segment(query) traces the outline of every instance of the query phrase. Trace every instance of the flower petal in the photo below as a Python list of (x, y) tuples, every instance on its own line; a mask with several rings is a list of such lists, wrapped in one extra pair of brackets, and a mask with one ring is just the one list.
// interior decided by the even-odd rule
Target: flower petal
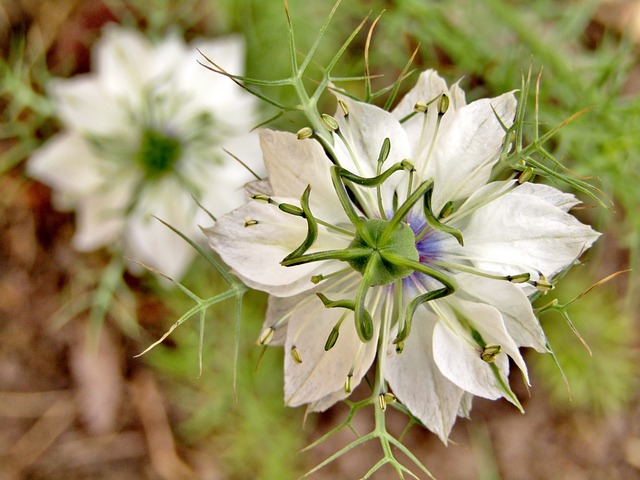
[(466, 294), (471, 296), (475, 302), (479, 302), (494, 306), (499, 310), (508, 333), (519, 347), (531, 347), (542, 353), (547, 352), (545, 335), (540, 324), (533, 311), (530, 301), (521, 288), (507, 281), (487, 279), (482, 277), (465, 274), (458, 274), (455, 278), (459, 288)]
[[(398, 120), (390, 113), (376, 106), (355, 101), (343, 96), (338, 98), (347, 104), (349, 114), (345, 116), (340, 107), (336, 115), (342, 137), (334, 132), (334, 147), (338, 162), (342, 167), (357, 175), (364, 177), (372, 177), (376, 175), (378, 158), (385, 138), (389, 139), (391, 149), (387, 159), (383, 165), (382, 171), (386, 170), (393, 165), (407, 159), (411, 159), (411, 151), (407, 135)], [(380, 187), (384, 208), (391, 213), (392, 199), (397, 187), (404, 178), (402, 174), (398, 172), (389, 177)], [(368, 203), (362, 207), (368, 208), (370, 217), (377, 217), (377, 206), (376, 189), (361, 189), (361, 195), (366, 195)]]
[[(331, 262), (314, 262), (285, 268), (279, 263), (303, 242), (307, 233), (306, 221), (299, 217), (295, 217), (279, 210), (276, 206), (253, 200), (218, 220), (213, 227), (205, 230), (211, 246), (234, 271), (250, 286), (278, 296), (291, 296), (312, 288), (311, 276), (327, 268), (331, 269)], [(328, 233), (324, 227), (320, 226), (320, 232), (313, 250), (330, 250), (343, 248), (348, 244), (347, 240)], [(247, 227), (247, 219), (258, 222)], [(334, 271), (344, 267), (336, 265)]]
[[(368, 343), (362, 343), (356, 332), (352, 312), (339, 308), (326, 308), (318, 297), (292, 315), (287, 328), (287, 336), (285, 346), (285, 401), (287, 405), (294, 406), (321, 401), (314, 406), (316, 410), (328, 408), (327, 396), (336, 401), (349, 395), (343, 391), (349, 372), (353, 371), (352, 387), (357, 386), (370, 366), (376, 353), (378, 327), (374, 321), (374, 336)], [(324, 346), (331, 331), (341, 317), (347, 314), (340, 328), (340, 335), (334, 346), (329, 351), (325, 351)], [(345, 295), (352, 298), (355, 293), (339, 289), (335, 292), (322, 290), (330, 298), (340, 295)], [(294, 345), (302, 357), (302, 362), (298, 363), (290, 353)], [(276, 297), (271, 301), (278, 302)]]
[(425, 426), (438, 435), (445, 443), (457, 416), (462, 396), (464, 391), (442, 375), (435, 363), (432, 348), (434, 327), (438, 320), (437, 316), (425, 308), (421, 308), (416, 312), (411, 333), (405, 342), (404, 350), (401, 354), (391, 353), (386, 362), (385, 377), (398, 399), (408, 408), (411, 413), (423, 422)]
[(439, 212), (445, 203), (466, 198), (488, 181), (493, 167), (499, 158), (505, 135), (505, 131), (496, 117), (497, 116), (507, 128), (512, 125), (517, 101), (511, 92), (495, 98), (478, 100), (443, 117), (441, 123), (432, 157), (427, 165), (425, 178), (434, 178), (434, 188), (432, 202), (433, 210)]
[[(459, 316), (461, 316), (474, 329), (481, 334), (486, 344), (490, 344), (499, 345), (504, 353), (511, 357), (522, 372), (528, 382), (528, 374), (526, 365), (518, 349), (518, 346), (508, 332), (505, 326), (502, 315), (496, 307), (487, 303), (471, 302), (464, 300), (458, 295), (454, 295), (446, 299), (453, 307)], [(503, 287), (508, 283), (503, 282)]]
[(126, 109), (122, 103), (113, 98), (94, 74), (83, 74), (70, 79), (54, 79), (46, 86), (56, 105), (56, 112), (67, 128), (83, 134), (88, 133), (95, 135), (131, 135), (130, 122), (126, 115)]
[[(499, 380), (489, 364), (480, 358), (480, 353), (469, 344), (474, 341), (461, 331), (454, 332), (449, 325), (446, 325), (442, 322), (438, 322), (435, 326), (433, 334), (433, 351), (434, 359), (441, 373), (459, 387), (474, 395), (490, 399), (496, 399), (506, 395), (506, 393)], [(498, 355), (494, 363), (498, 368), (501, 378), (505, 380), (508, 376), (509, 366), (507, 355)]]
[[(109, 24), (103, 31), (103, 36), (96, 46), (94, 64), (97, 68), (97, 72), (101, 85), (111, 97), (111, 99), (121, 99), (126, 101), (128, 105), (136, 110), (141, 107), (143, 100), (142, 94), (148, 81), (161, 70), (158, 65), (153, 63), (153, 52), (150, 42), (139, 32)], [(164, 69), (172, 68), (168, 62)]]
[(294, 134), (263, 129), (260, 133), (260, 142), (273, 191), (275, 196), (293, 199), (295, 204), (299, 204), (299, 200), (307, 186), (311, 184), (310, 205), (312, 213), (320, 218), (336, 223), (345, 223), (349, 220), (343, 210), (331, 181), (330, 174), (331, 164), (320, 144), (313, 139), (299, 140)]
[[(576, 218), (564, 211), (567, 203), (563, 196), (550, 196), (548, 189), (537, 189), (522, 185), (478, 209), (470, 215), (464, 229), (464, 248), (449, 242), (446, 248), (448, 253), (472, 260), (478, 268), (494, 273), (507, 275), (528, 272), (536, 279), (539, 272), (550, 278), (576, 260), (600, 236), (592, 228), (579, 222)], [(561, 205), (560, 207), (548, 201), (549, 199)]]
[(63, 132), (54, 136), (31, 156), (27, 164), (27, 171), (29, 175), (43, 182), (53, 189), (58, 208), (72, 208), (78, 198), (89, 193), (99, 187), (103, 181), (100, 171), (101, 160), (96, 157), (85, 140), (79, 136), (72, 133)]

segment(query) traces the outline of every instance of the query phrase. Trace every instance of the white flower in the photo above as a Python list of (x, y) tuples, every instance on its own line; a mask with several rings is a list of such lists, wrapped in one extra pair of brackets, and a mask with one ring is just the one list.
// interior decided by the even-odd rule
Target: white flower
[(62, 209), (75, 209), (77, 226), (74, 244), (79, 250), (88, 251), (105, 246), (151, 266), (175, 278), (182, 275), (193, 257), (193, 248), (151, 216), (156, 216), (194, 239), (203, 236), (196, 225), (211, 221), (191, 197), (196, 198), (215, 215), (222, 215), (244, 202), (243, 185), (254, 177), (220, 148), (225, 147), (241, 159), (259, 156), (257, 137), (239, 136), (253, 127), (255, 99), (221, 76), (211, 73), (198, 63), (201, 52), (230, 70), (242, 71), (245, 48), (240, 38), (232, 37), (186, 45), (177, 34), (170, 35), (154, 46), (138, 32), (110, 25), (95, 47), (92, 73), (54, 81), (49, 85), (63, 129), (32, 156), (27, 165), (28, 173), (52, 187), (56, 206)]
[[(493, 169), (501, 156), (506, 129), (513, 124), (517, 100), (512, 93), (466, 104), (464, 93), (456, 84), (449, 88), (435, 72), (428, 70), (392, 113), (342, 97), (336, 118), (339, 125), (327, 154), (315, 139), (299, 140), (293, 134), (262, 130), (261, 145), (270, 180), (251, 185), (252, 201), (219, 220), (208, 232), (211, 246), (247, 285), (271, 293), (265, 325), (259, 343), (285, 346), (285, 402), (291, 406), (308, 404), (313, 411), (322, 411), (343, 398), (359, 383), (375, 359), (395, 397), (430, 429), (445, 441), (457, 416), (469, 413), (472, 395), (495, 399), (503, 396), (520, 406), (508, 385), (509, 356), (527, 380), (527, 369), (518, 347), (530, 347), (546, 353), (546, 340), (527, 295), (551, 286), (547, 280), (572, 265), (599, 235), (567, 212), (577, 201), (573, 196), (544, 185), (521, 184), (515, 179), (491, 181)], [(388, 178), (366, 181), (386, 171), (394, 171)], [(387, 393), (385, 384), (373, 395)]]

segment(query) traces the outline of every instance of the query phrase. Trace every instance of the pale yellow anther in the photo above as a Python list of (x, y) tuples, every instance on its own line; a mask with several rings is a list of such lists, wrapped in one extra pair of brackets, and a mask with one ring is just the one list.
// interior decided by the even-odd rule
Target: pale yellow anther
[(301, 354), (299, 350), (296, 346), (292, 346), (290, 352), (291, 356), (296, 363), (301, 364), (303, 360)]
[(297, 131), (297, 139), (300, 140), (311, 138), (313, 134), (313, 130), (309, 127), (304, 127)]
[(258, 344), (260, 345), (264, 345), (268, 344), (271, 340), (273, 336), (275, 330), (271, 327), (269, 327), (262, 332), (258, 340)]
[(487, 344), (482, 351), (480, 356), (482, 360), (488, 363), (492, 363), (495, 359), (497, 355), (501, 353), (502, 349), (501, 345), (495, 344)]
[(331, 132), (338, 130), (339, 126), (338, 122), (331, 116), (326, 114), (322, 114), (321, 116), (321, 120), (328, 130), (333, 131)]

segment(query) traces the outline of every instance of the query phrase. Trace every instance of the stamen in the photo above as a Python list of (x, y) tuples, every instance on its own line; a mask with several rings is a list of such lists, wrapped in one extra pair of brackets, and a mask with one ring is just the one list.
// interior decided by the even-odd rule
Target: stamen
[(324, 125), (329, 131), (334, 132), (338, 131), (339, 129), (339, 125), (337, 121), (331, 116), (326, 114), (322, 114), (321, 119)]
[(313, 131), (314, 130), (309, 127), (304, 127), (297, 131), (297, 138), (298, 140), (302, 140), (307, 139), (313, 136)]
[(522, 185), (523, 184), (530, 180), (533, 175), (534, 171), (532, 167), (527, 167), (526, 169), (522, 171), (518, 178), (518, 184)]
[(262, 332), (258, 340), (258, 344), (262, 346), (267, 345), (271, 340), (276, 329), (274, 326), (270, 326)]
[(448, 261), (432, 260), (431, 265), (437, 266), (449, 270), (456, 270), (490, 279), (507, 281), (513, 283), (524, 283), (530, 280), (530, 274), (526, 272), (510, 275), (497, 275), (484, 272), (473, 267)]
[(249, 217), (245, 217), (244, 222), (244, 227), (248, 227), (257, 225), (259, 222), (256, 220)]
[(296, 363), (300, 364), (303, 362), (301, 353), (300, 352), (298, 348), (294, 345), (291, 348), (290, 352), (291, 356)]
[(349, 114), (349, 110), (347, 104), (342, 99), (338, 99), (338, 104), (340, 107), (345, 117), (347, 117)]
[(343, 314), (333, 328), (328, 337), (324, 347), (325, 351), (329, 351), (336, 343), (338, 339), (339, 335), (339, 330), (342, 323), (348, 314), (348, 311), (343, 313)]
[(311, 277), (310, 281), (315, 284), (319, 284), (321, 282), (337, 276), (345, 273), (351, 270), (351, 268), (347, 267), (348, 268), (341, 269), (331, 273), (325, 274), (321, 274), (315, 275)]
[(495, 344), (486, 344), (483, 349), (480, 356), (482, 360), (488, 363), (494, 362), (497, 355), (501, 353), (502, 349), (501, 345)]

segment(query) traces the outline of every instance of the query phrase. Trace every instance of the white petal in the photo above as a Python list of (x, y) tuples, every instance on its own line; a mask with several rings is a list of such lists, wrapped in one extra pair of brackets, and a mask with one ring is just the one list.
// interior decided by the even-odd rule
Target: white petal
[(504, 281), (487, 279), (482, 277), (465, 274), (458, 274), (455, 278), (459, 288), (466, 294), (471, 295), (474, 301), (488, 304), (493, 306), (499, 310), (508, 333), (519, 347), (531, 347), (542, 353), (547, 352), (545, 335), (539, 322), (533, 311), (530, 301), (523, 291), (517, 285)]
[(522, 372), (525, 378), (528, 382), (528, 374), (526, 365), (518, 349), (518, 346), (507, 331), (502, 316), (497, 308), (487, 302), (485, 303), (470, 302), (462, 299), (457, 294), (447, 298), (447, 300), (454, 308), (459, 315), (464, 318), (469, 325), (481, 334), (484, 341), (488, 344), (499, 344), (503, 352), (513, 359)]
[(154, 268), (174, 279), (179, 280), (183, 275), (196, 253), (194, 249), (178, 235), (165, 225), (152, 216), (157, 217), (180, 231), (193, 240), (202, 244), (204, 240), (202, 233), (197, 229), (193, 220), (198, 209), (197, 205), (183, 186), (172, 178), (166, 178), (147, 188), (142, 194), (135, 209), (127, 219), (127, 254), (134, 260), (141, 262)]
[(432, 157), (427, 166), (425, 178), (434, 178), (434, 187), (432, 205), (434, 211), (439, 212), (445, 203), (466, 198), (488, 181), (493, 167), (499, 157), (505, 135), (505, 131), (498, 121), (496, 115), (500, 118), (507, 128), (513, 123), (516, 105), (516, 100), (512, 92), (492, 99), (484, 99), (478, 100), (443, 117)]
[(299, 206), (299, 200), (307, 186), (311, 184), (310, 207), (314, 215), (324, 220), (335, 224), (348, 222), (348, 218), (343, 210), (331, 181), (330, 174), (330, 168), (331, 164), (320, 144), (313, 139), (299, 140), (294, 134), (263, 129), (260, 133), (260, 142), (273, 191), (275, 196), (291, 198)]
[(430, 311), (425, 308), (421, 308), (416, 312), (411, 332), (405, 343), (404, 351), (400, 354), (392, 353), (386, 363), (385, 376), (394, 393), (405, 406), (432, 431), (438, 435), (445, 443), (457, 416), (463, 390), (444, 377), (436, 365), (433, 356), (432, 346), (433, 340), (433, 330), (438, 318)]
[[(403, 123), (402, 126), (406, 132), (410, 143), (411, 154), (410, 158), (414, 161), (415, 167), (421, 179), (425, 180), (424, 173), (434, 138), (438, 116), (437, 103), (431, 103), (426, 113), (417, 113)], [(413, 112), (415, 104), (419, 102), (428, 103), (433, 101), (448, 91), (445, 81), (433, 70), (427, 70), (421, 74), (414, 88), (409, 91), (392, 112), (394, 116), (400, 120)]]
[(76, 199), (85, 195), (99, 187), (104, 180), (100, 173), (101, 167), (101, 161), (94, 155), (89, 146), (80, 136), (63, 132), (53, 137), (32, 155), (27, 164), (27, 173), (53, 188), (59, 208), (68, 208), (72, 206)]
[(517, 187), (508, 193), (476, 210), (470, 217), (464, 228), (464, 248), (448, 242), (446, 251), (472, 260), (477, 267), (499, 274), (514, 274), (528, 272), (536, 279), (539, 271), (550, 278), (576, 260), (597, 238), (599, 234), (564, 211), (564, 202), (560, 208), (546, 200), (550, 197), (539, 198), (537, 189)]
[[(341, 109), (336, 112), (336, 119), (347, 144), (334, 132), (334, 147), (339, 164), (344, 168), (357, 175), (365, 177), (372, 177), (376, 175), (377, 161), (385, 138), (390, 139), (390, 153), (382, 168), (383, 171), (405, 159), (411, 159), (411, 151), (407, 135), (398, 120), (390, 113), (376, 106), (354, 101), (346, 97), (338, 97), (348, 105), (349, 115), (345, 117)], [(384, 208), (391, 214), (392, 198), (397, 186), (406, 176), (400, 172), (396, 172), (381, 185), (381, 191)], [(377, 210), (376, 189), (361, 189), (361, 194), (368, 199), (369, 215), (374, 217)]]
[(91, 251), (101, 247), (108, 247), (118, 249), (122, 247), (123, 234), (125, 226), (125, 220), (124, 211), (131, 196), (131, 185), (125, 185), (121, 183), (117, 187), (109, 189), (101, 189), (94, 193), (83, 197), (76, 207), (76, 232), (73, 239), (74, 247), (82, 251)]
[(241, 36), (230, 36), (210, 41), (198, 41), (189, 47), (188, 53), (182, 60), (180, 69), (176, 73), (178, 81), (179, 89), (187, 94), (190, 101), (189, 105), (184, 107), (190, 111), (194, 111), (198, 109), (211, 112), (224, 128), (229, 128), (235, 132), (245, 132), (254, 127), (257, 122), (255, 113), (257, 101), (254, 97), (223, 75), (208, 70), (203, 65), (210, 66), (204, 56), (210, 59), (231, 74), (242, 75), (244, 71), (245, 55), (245, 48)]
[[(353, 368), (352, 387), (357, 386), (372, 363), (376, 351), (378, 326), (374, 323), (374, 336), (368, 343), (362, 343), (356, 332), (352, 312), (338, 308), (326, 308), (318, 298), (291, 316), (287, 330), (287, 337), (285, 345), (285, 400), (287, 405), (294, 406), (325, 400), (316, 407), (328, 408), (325, 396), (337, 400), (346, 395), (344, 388), (349, 372)], [(348, 313), (340, 328), (340, 334), (335, 346), (328, 351), (324, 350), (325, 343), (332, 329), (344, 313)], [(334, 292), (322, 290), (331, 299), (341, 294), (346, 298), (353, 298), (354, 292), (342, 291)], [(295, 345), (302, 357), (302, 363), (298, 363), (292, 358), (290, 351)]]
[[(331, 267), (332, 262), (315, 262), (289, 267), (280, 266), (280, 262), (306, 239), (307, 229), (306, 221), (280, 211), (276, 206), (257, 201), (250, 202), (220, 219), (212, 228), (205, 230), (211, 246), (234, 271), (250, 286), (278, 296), (290, 296), (313, 288), (310, 277), (318, 272)], [(348, 241), (327, 233), (324, 227), (320, 227), (319, 235), (312, 251), (340, 249), (347, 247)], [(245, 226), (246, 219), (257, 220), (257, 225)], [(333, 267), (334, 271), (344, 267), (340, 263)]]
[[(434, 328), (433, 337), (433, 353), (435, 361), (442, 374), (459, 387), (474, 395), (490, 399), (496, 399), (504, 396), (505, 392), (489, 364), (480, 359), (480, 353), (470, 345), (471, 339), (462, 340), (463, 332), (453, 332), (448, 326), (439, 321)], [(504, 355), (498, 355), (494, 363), (498, 368), (503, 379), (508, 377), (508, 358)]]
[(567, 212), (573, 207), (581, 203), (573, 194), (566, 193), (553, 187), (547, 185), (528, 182), (518, 187), (518, 194), (523, 194), (535, 196), (566, 212)]
[[(427, 103), (431, 102), (442, 94), (449, 92), (446, 83), (438, 74), (435, 70), (430, 69), (421, 73), (415, 86), (405, 95), (391, 113), (399, 120), (400, 120), (414, 112), (414, 107), (418, 102)], [(402, 124), (412, 138), (416, 138), (420, 135), (411, 135), (411, 133), (416, 133), (410, 125), (413, 119), (419, 116), (416, 115), (411, 119)]]
[(83, 133), (90, 133), (94, 135), (100, 135), (127, 134), (131, 123), (126, 116), (126, 106), (118, 99), (114, 98), (94, 74), (83, 74), (70, 79), (54, 79), (48, 85), (48, 89), (56, 104), (56, 112), (67, 128)]
[(129, 105), (137, 107), (141, 105), (144, 88), (158, 67), (153, 65), (153, 51), (149, 41), (139, 32), (109, 24), (104, 30), (102, 39), (98, 42), (95, 52), (95, 63), (101, 85), (113, 98), (126, 100)]

